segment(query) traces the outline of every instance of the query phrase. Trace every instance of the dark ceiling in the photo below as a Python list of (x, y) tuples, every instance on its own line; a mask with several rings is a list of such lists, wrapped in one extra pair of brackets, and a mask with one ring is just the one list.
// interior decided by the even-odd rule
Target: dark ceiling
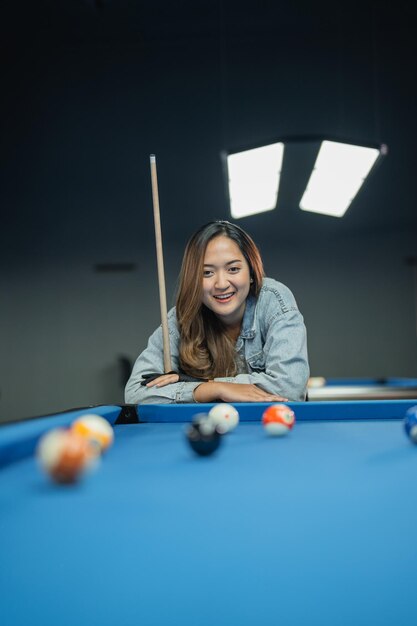
[[(409, 3), (362, 3), (199, 0), (136, 2), (132, 0), (45, 0), (16, 2), (9, 0), (2, 3), (0, 28), (2, 55), (2, 210), (15, 233), (24, 216), (28, 229), (38, 223), (71, 231), (71, 224), (86, 221), (86, 225), (108, 235), (114, 229), (128, 234), (151, 228), (150, 188), (148, 154), (157, 154), (163, 226), (167, 237), (186, 236), (197, 226), (213, 218), (228, 218), (220, 157), (221, 150), (260, 144), (286, 136), (302, 137), (320, 135), (388, 145), (389, 152), (342, 220), (303, 213), (296, 208), (312, 161), (311, 145), (289, 145), (285, 156), (278, 210), (240, 222), (256, 236), (285, 236), (289, 239), (341, 235), (348, 233), (417, 228), (415, 200), (415, 161), (417, 96), (416, 77), (416, 5)], [(59, 203), (61, 218), (55, 213)]]

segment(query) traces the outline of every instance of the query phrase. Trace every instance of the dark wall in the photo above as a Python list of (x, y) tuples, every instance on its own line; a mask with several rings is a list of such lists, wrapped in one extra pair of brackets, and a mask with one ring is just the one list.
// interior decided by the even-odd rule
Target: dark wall
[[(146, 9), (134, 3), (79, 3), (33, 3), (10, 5), (3, 24), (0, 203), (1, 322), (0, 413), (2, 420), (86, 404), (122, 400), (122, 356), (134, 359), (159, 319), (148, 154), (157, 155), (169, 298), (173, 297), (183, 246), (195, 227), (213, 218), (228, 218), (219, 151), (290, 135), (324, 134), (387, 143), (390, 152), (341, 221), (298, 211), (299, 195), (296, 152), (287, 151), (278, 210), (240, 221), (262, 248), (268, 273), (288, 284), (294, 291), (308, 326), (312, 374), (330, 376), (416, 376), (417, 368), (413, 275), (404, 258), (416, 254), (417, 221), (414, 196), (414, 165), (416, 90), (414, 83), (414, 9), (396, 12), (364, 2), (360, 13), (321, 3), (314, 10), (310, 5), (231, 3), (157, 3)], [(94, 269), (102, 263), (134, 263), (134, 271), (102, 273)]]

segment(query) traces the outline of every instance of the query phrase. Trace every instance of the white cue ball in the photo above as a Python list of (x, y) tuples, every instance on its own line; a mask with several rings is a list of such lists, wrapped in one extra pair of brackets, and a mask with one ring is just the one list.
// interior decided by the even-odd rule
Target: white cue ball
[(239, 422), (239, 414), (237, 410), (229, 404), (221, 403), (216, 405), (208, 412), (208, 418), (215, 426), (220, 434), (224, 434), (236, 428)]

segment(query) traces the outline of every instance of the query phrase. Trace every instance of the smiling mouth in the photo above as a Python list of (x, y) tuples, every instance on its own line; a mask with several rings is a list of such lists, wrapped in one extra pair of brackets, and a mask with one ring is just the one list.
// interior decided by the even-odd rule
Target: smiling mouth
[(213, 295), (213, 297), (217, 302), (222, 303), (226, 303), (230, 301), (231, 299), (235, 294), (235, 292), (228, 292), (230, 293), (219, 295)]

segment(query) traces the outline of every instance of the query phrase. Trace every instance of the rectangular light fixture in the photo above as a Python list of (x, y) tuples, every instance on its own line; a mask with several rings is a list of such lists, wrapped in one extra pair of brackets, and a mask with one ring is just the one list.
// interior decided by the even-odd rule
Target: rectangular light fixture
[(361, 187), (365, 179), (374, 165), (385, 146), (381, 146), (381, 150), (373, 147), (367, 147), (325, 140), (321, 144), (315, 164), (305, 191), (299, 204), (302, 210), (338, 217), (342, 217)]
[(233, 218), (241, 218), (275, 209), (277, 202), (278, 191), (284, 150), (284, 144), (280, 142), (253, 149), (227, 154), (226, 165), (231, 214)]

